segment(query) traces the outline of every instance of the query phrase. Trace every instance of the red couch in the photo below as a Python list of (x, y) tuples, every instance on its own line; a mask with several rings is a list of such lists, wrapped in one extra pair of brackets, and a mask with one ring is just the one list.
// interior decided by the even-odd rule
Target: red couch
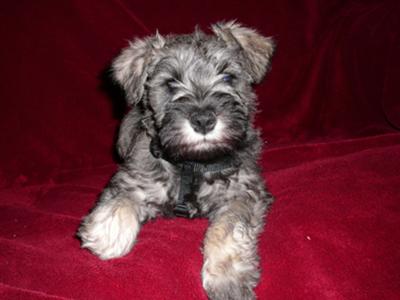
[(207, 226), (207, 220), (159, 219), (145, 225), (132, 252), (124, 258), (104, 262), (81, 248), (74, 235), (82, 217), (87, 213), (116, 167), (113, 145), (118, 122), (125, 109), (120, 91), (107, 81), (107, 65), (131, 37), (160, 32), (191, 32), (197, 23), (205, 28), (214, 21), (235, 19), (275, 38), (278, 46), (270, 74), (257, 89), (261, 106), (257, 122), (263, 130), (267, 146), (261, 161), (269, 187), (276, 198), (260, 241), (262, 276), (256, 291), (259, 299), (400, 299), (400, 7), (398, 1), (316, 1), (267, 0), (262, 3), (235, 1), (131, 1), (127, 0), (41, 1), (10, 1), (0, 4), (1, 23), (0, 156), (0, 299), (206, 299), (200, 280), (202, 238)]

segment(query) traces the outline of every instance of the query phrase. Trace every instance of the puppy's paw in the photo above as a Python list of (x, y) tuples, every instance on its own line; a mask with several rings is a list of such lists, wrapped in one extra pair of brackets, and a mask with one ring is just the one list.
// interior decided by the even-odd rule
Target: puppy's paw
[(251, 287), (247, 286), (247, 285), (237, 281), (228, 279), (229, 280), (224, 280), (208, 281), (204, 286), (205, 289), (210, 300), (252, 300), (256, 299), (253, 291)]
[(252, 300), (256, 299), (255, 295), (253, 291), (253, 287), (255, 286), (258, 275), (256, 270), (252, 277), (251, 274), (247, 274), (230, 273), (228, 269), (223, 266), (219, 266), (217, 272), (208, 267), (204, 267), (202, 272), (203, 280), (203, 286), (206, 291), (208, 296), (210, 300)]
[(78, 236), (82, 239), (82, 248), (86, 248), (104, 260), (120, 257), (128, 253), (132, 248), (136, 239), (137, 234), (140, 228), (135, 207), (129, 200), (121, 199), (120, 200), (99, 204), (84, 220), (78, 232)]

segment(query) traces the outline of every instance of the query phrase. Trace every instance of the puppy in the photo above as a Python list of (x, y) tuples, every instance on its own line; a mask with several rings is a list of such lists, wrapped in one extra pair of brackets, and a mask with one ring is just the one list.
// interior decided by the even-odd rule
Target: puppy
[(114, 79), (125, 89), (128, 104), (132, 107), (121, 123), (117, 147), (123, 162), (103, 192), (98, 202), (90, 214), (86, 216), (78, 232), (83, 248), (87, 248), (102, 259), (110, 259), (124, 256), (132, 249), (142, 224), (158, 215), (208, 218), (210, 223), (203, 245), (204, 261), (201, 274), (203, 285), (210, 299), (255, 299), (253, 290), (259, 279), (257, 239), (263, 228), (265, 213), (273, 198), (266, 190), (257, 161), (262, 145), (259, 132), (254, 126), (254, 118), (256, 111), (256, 96), (251, 87), (261, 81), (269, 67), (274, 48), (273, 40), (235, 22), (213, 24), (212, 34), (208, 35), (197, 29), (191, 34), (162, 36), (158, 33), (143, 39), (136, 39), (129, 44), (114, 61), (112, 66)]

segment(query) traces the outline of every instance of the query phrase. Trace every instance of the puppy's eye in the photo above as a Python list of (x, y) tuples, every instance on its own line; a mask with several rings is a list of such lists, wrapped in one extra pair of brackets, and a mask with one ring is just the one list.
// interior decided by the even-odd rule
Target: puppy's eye
[(177, 88), (177, 83), (175, 79), (169, 79), (165, 81), (165, 86), (169, 89), (167, 90), (171, 93), (175, 93)]
[(226, 83), (232, 85), (235, 78), (235, 76), (231, 74), (223, 74), (222, 80)]

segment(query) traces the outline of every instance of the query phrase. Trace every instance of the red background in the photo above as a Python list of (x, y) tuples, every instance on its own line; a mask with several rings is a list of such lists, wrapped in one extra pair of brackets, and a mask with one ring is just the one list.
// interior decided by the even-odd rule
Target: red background
[(266, 180), (276, 199), (260, 242), (262, 277), (256, 292), (260, 299), (398, 299), (400, 295), (400, 255), (398, 251), (400, 219), (400, 88), (400, 6), (397, 1), (284, 1), (187, 1), (130, 1), (126, 0), (40, 1), (10, 1), (0, 4), (1, 39), (0, 58), (0, 297), (7, 299), (66, 298), (89, 299), (205, 299), (200, 280), (201, 259), (200, 246), (207, 224), (205, 220), (157, 220), (144, 226), (134, 250), (125, 258), (104, 262), (80, 248), (74, 232), (115, 169), (113, 143), (117, 127), (124, 110), (121, 92), (107, 80), (107, 69), (111, 61), (132, 37), (152, 34), (157, 28), (162, 34), (191, 32), (197, 23), (206, 31), (212, 22), (234, 19), (257, 29), (263, 34), (274, 37), (278, 45), (271, 72), (257, 90), (261, 102), (257, 122), (268, 145), (261, 162), (264, 167)]

